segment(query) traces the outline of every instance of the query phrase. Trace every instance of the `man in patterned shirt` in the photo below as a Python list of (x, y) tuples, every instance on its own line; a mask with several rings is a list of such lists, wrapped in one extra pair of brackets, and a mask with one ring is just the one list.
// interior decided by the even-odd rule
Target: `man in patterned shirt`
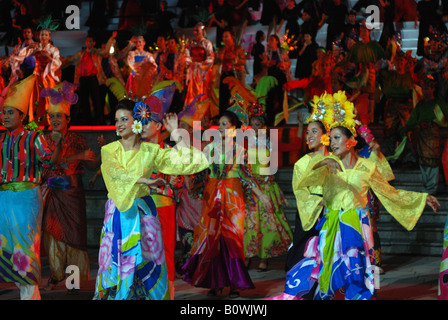
[[(84, 172), (83, 163), (93, 168), (99, 166), (101, 157), (96, 157), (93, 151), (88, 148), (86, 138), (68, 130), (70, 119), (70, 105), (77, 102), (77, 95), (73, 93), (75, 86), (65, 81), (51, 90), (40, 94), (45, 96), (49, 93), (51, 97), (49, 103), (48, 116), (52, 131), (44, 136), (51, 150), (56, 149), (56, 144), (53, 140), (52, 136), (55, 131), (62, 134), (62, 148), (61, 163), (48, 167), (44, 171), (45, 182), (42, 186), (42, 190), (44, 202), (42, 233), (44, 248), (48, 256), (51, 275), (44, 290), (53, 290), (57, 284), (65, 278), (65, 269), (67, 265), (76, 265), (79, 269), (80, 280), (85, 281), (89, 279), (89, 259), (87, 249), (87, 236), (86, 203), (84, 188), (82, 182), (82, 176)], [(77, 288), (68, 291), (76, 294)], [(57, 103), (53, 103), (54, 97)], [(58, 100), (56, 95), (60, 95)]]
[(21, 299), (41, 299), (38, 287), (41, 277), (40, 248), (42, 208), (42, 199), (40, 186), (42, 173), (42, 164), (59, 163), (61, 151), (61, 134), (56, 132), (51, 135), (56, 147), (52, 154), (43, 136), (37, 131), (31, 131), (24, 128), (23, 122), (28, 114), (28, 109), (33, 89), (36, 79), (34, 74), (23, 80), (14, 84), (10, 87), (4, 100), (2, 116), (3, 124), (6, 130), (0, 137), (0, 166), (1, 170), (0, 195), (0, 282), (13, 282), (19, 287)]

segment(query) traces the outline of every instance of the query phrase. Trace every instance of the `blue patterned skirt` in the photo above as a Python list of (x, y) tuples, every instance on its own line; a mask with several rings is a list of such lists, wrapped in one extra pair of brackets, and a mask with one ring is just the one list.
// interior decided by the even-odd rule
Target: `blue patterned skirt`
[(301, 297), (310, 291), (314, 284), (318, 284), (314, 299), (331, 299), (338, 290), (343, 289), (345, 293), (345, 298), (352, 300), (369, 300), (375, 296), (374, 279), (374, 261), (373, 238), (369, 215), (369, 211), (365, 209), (354, 209), (346, 211), (326, 210), (324, 215), (316, 227), (320, 234), (312, 238), (308, 241), (305, 253), (305, 258), (298, 262), (286, 275), (285, 293), (292, 296)]
[(131, 208), (124, 212), (120, 212), (111, 199), (107, 200), (105, 217), (102, 230), (98, 262), (99, 266), (94, 299), (123, 300), (156, 300), (169, 299), (168, 279), (161, 228), (154, 202), (149, 195), (135, 200)]

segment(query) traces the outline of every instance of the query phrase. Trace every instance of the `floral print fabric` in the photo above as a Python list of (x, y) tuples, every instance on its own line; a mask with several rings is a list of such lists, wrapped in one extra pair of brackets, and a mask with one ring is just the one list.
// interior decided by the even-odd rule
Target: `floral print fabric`
[(150, 196), (136, 199), (130, 209), (124, 212), (119, 212), (111, 198), (106, 202), (106, 210), (101, 237), (101, 242), (98, 259), (99, 268), (94, 299), (127, 300), (160, 300), (169, 298), (168, 282), (161, 228), (154, 202)]
[(360, 209), (344, 211), (331, 210), (327, 209), (325, 214), (316, 227), (320, 231), (318, 236), (311, 238), (307, 245), (304, 258), (288, 272), (286, 278), (285, 293), (292, 296), (301, 297), (307, 293), (317, 280), (318, 286), (314, 299), (331, 299), (339, 289), (344, 288), (346, 300), (368, 300), (375, 297), (374, 276), (374, 264), (373, 239), (368, 210)]
[(292, 233), (287, 220), (284, 214), (284, 207), (287, 203), (283, 193), (276, 182), (273, 176), (269, 176), (265, 181), (261, 181), (261, 178), (257, 179), (261, 190), (270, 197), (273, 205), (273, 210), (269, 211), (264, 208), (259, 199), (254, 198), (252, 201), (246, 201), (247, 207), (245, 218), (245, 227), (244, 244), (245, 258), (251, 258), (257, 256), (262, 259), (275, 257), (286, 254), (291, 243)]
[(40, 255), (40, 235), (41, 215), (39, 215), (39, 191), (37, 187), (27, 190), (18, 192), (10, 191), (1, 191), (0, 194), (0, 230), (0, 282), (13, 282), (32, 285), (39, 285), (41, 278)]

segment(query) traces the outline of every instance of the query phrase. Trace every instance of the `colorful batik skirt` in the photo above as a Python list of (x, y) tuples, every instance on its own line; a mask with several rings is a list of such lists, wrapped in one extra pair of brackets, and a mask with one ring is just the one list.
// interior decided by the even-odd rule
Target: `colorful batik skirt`
[(255, 288), (245, 266), (245, 260), (243, 244), (244, 234), (244, 224), (245, 206), (242, 187), (238, 178), (220, 179), (210, 178), (205, 188), (203, 212), (199, 224), (195, 229), (191, 256), (183, 267), (185, 281), (197, 287), (216, 289), (227, 287), (234, 289), (244, 289)]
[(292, 232), (284, 213), (284, 207), (287, 203), (285, 198), (277, 183), (272, 179), (265, 182), (259, 183), (260, 188), (263, 193), (268, 195), (273, 206), (273, 210), (269, 211), (264, 208), (259, 199), (255, 198), (247, 202), (247, 208), (245, 218), (245, 227), (244, 244), (245, 258), (251, 258), (257, 256), (262, 259), (270, 258), (282, 255), (287, 253), (293, 237)]
[(106, 203), (105, 217), (102, 230), (98, 261), (99, 267), (96, 283), (94, 299), (125, 300), (156, 300), (169, 299), (168, 281), (161, 227), (154, 202), (149, 195), (135, 200), (131, 208), (124, 212), (119, 212), (111, 198)]
[(305, 258), (300, 261), (288, 272), (286, 277), (285, 294), (290, 296), (301, 297), (308, 293), (316, 282), (318, 286), (314, 298), (318, 300), (325, 299), (331, 299), (338, 290), (342, 289), (346, 299), (355, 300), (369, 300), (375, 296), (374, 279), (374, 245), (368, 210), (364, 209), (354, 209), (346, 211), (326, 210), (324, 215), (316, 227), (319, 231), (319, 236), (311, 238), (308, 242), (305, 253)]
[(8, 190), (0, 191), (0, 282), (12, 282), (31, 285), (39, 285), (41, 278), (40, 246), (41, 238), (41, 223), (42, 217), (39, 210), (41, 196), (39, 187), (35, 187), (30, 189), (22, 191), (14, 191)]

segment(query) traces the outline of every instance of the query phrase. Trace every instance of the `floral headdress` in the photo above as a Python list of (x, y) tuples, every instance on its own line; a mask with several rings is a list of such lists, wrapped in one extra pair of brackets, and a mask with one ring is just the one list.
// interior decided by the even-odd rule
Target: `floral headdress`
[(333, 112), (332, 114), (333, 109), (329, 107), (333, 105), (333, 95), (325, 93), (320, 96), (314, 96), (313, 100), (311, 101), (311, 105), (313, 109), (310, 117), (305, 121), (308, 123), (314, 121), (320, 121), (324, 125), (327, 132), (331, 131), (330, 130), (330, 125), (333, 119)]
[(345, 91), (339, 91), (332, 96), (334, 100), (332, 105), (333, 113), (333, 120), (330, 125), (330, 129), (340, 126), (344, 127), (350, 130), (354, 137), (358, 136), (357, 135), (354, 108), (354, 104), (350, 101), (347, 98)]
[(136, 103), (133, 110), (134, 114), (133, 113), (134, 121), (132, 127), (132, 131), (136, 134), (138, 134), (142, 132), (142, 126), (148, 124), (151, 119), (151, 111), (150, 107), (146, 104), (141, 101)]
[(263, 107), (260, 103), (256, 102), (257, 103), (253, 103), (247, 107), (247, 112), (250, 117), (261, 117), (265, 115), (265, 112), (263, 111)]
[(373, 134), (372, 134), (370, 129), (366, 126), (363, 125), (358, 128), (358, 132), (359, 134), (368, 144), (374, 140), (374, 138)]
[(57, 112), (61, 112), (70, 117), (70, 106), (77, 103), (78, 99), (78, 96), (75, 92), (77, 86), (67, 81), (64, 81), (53, 88), (45, 88), (41, 90), (40, 95), (42, 97), (49, 97), (49, 104), (46, 112), (49, 114)]
[(326, 131), (321, 137), (320, 141), (323, 145), (328, 146), (330, 142), (329, 136), (328, 134), (330, 130), (330, 125), (333, 119), (333, 111), (332, 107), (333, 101), (333, 95), (325, 93), (320, 96), (314, 96), (313, 100), (311, 101), (311, 105), (313, 109), (310, 117), (306, 121), (307, 123), (315, 121), (321, 122), (324, 126)]

